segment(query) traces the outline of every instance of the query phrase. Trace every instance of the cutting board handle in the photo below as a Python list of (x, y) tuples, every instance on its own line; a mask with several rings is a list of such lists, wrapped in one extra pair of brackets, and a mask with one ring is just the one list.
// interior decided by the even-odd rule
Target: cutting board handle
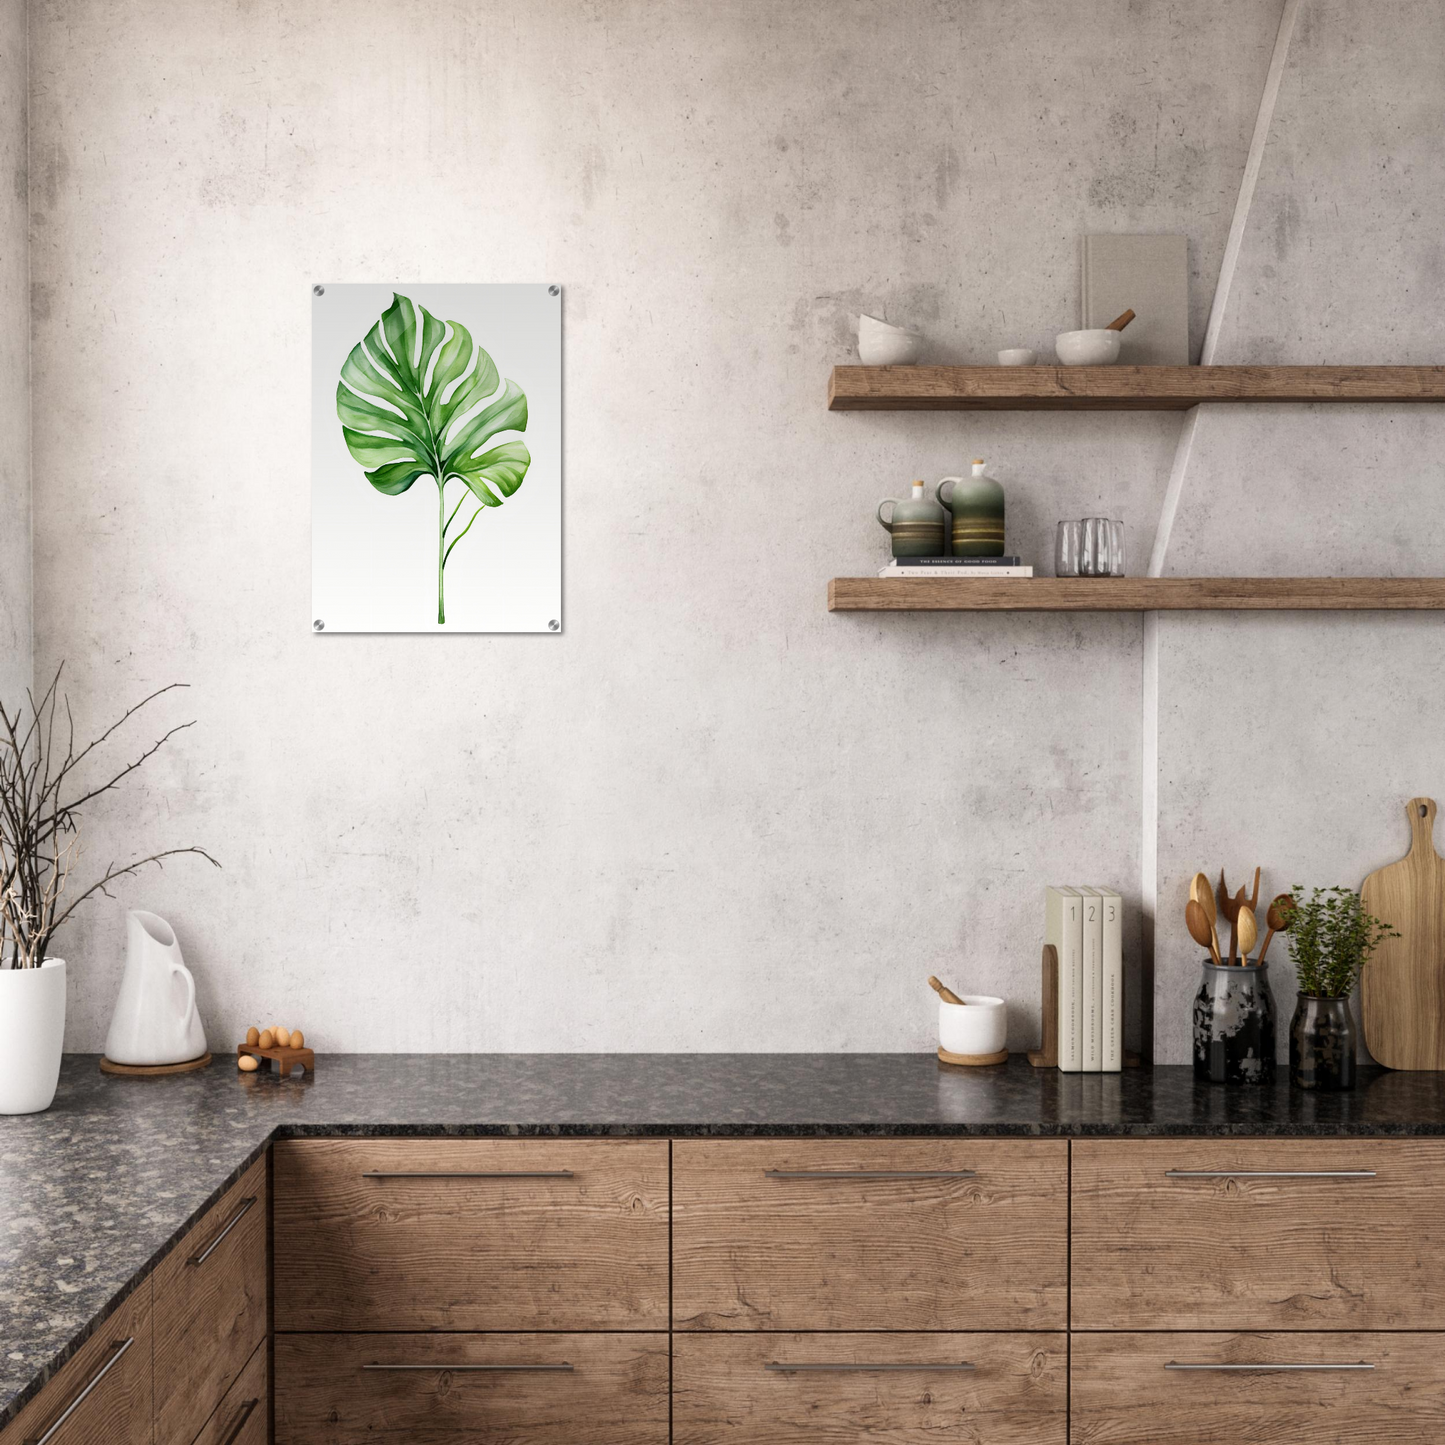
[(1411, 829), (1412, 840), (1411, 853), (1419, 852), (1435, 856), (1435, 851), (1433, 839), (1435, 818), (1437, 810), (1435, 800), (1423, 797), (1417, 797), (1410, 800), (1406, 809)]

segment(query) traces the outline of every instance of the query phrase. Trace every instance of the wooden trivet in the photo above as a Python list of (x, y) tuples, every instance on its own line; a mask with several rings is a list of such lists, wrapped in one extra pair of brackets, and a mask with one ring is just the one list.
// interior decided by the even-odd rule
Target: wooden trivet
[(943, 1063), (958, 1066), (981, 1066), (994, 1065), (1007, 1062), (1009, 1054), (1007, 1049), (991, 1054), (980, 1055), (953, 1053), (940, 1046), (937, 1050), (938, 1057)]
[(212, 1062), (212, 1054), (207, 1052), (200, 1057), (178, 1063), (159, 1065), (131, 1065), (115, 1063), (103, 1055), (100, 1060), (100, 1072), (113, 1075), (136, 1077), (152, 1077), (187, 1073), (204, 1068)]
[[(1057, 952), (1053, 945), (1044, 944), (1042, 949), (1041, 968), (1042, 1039), (1040, 1049), (1028, 1052), (1029, 1062), (1036, 1068), (1058, 1067), (1058, 1006), (1059, 966)], [(1125, 1051), (1123, 1057), (1123, 1068), (1140, 1068), (1143, 1060), (1137, 1052)], [(1124, 984), (1121, 979), (1120, 1003), (1121, 1015), (1124, 1003)]]
[(299, 1063), (305, 1072), (314, 1072), (314, 1052), (309, 1048), (275, 1047), (268, 1049), (243, 1044), (237, 1046), (237, 1056), (250, 1055), (273, 1064), (277, 1074), (283, 1077), (289, 1076), (294, 1066)]

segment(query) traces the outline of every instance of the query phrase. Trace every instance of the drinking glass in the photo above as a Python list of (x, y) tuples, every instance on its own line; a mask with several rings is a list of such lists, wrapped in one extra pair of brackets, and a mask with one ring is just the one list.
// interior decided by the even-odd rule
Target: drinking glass
[(1110, 575), (1112, 547), (1111, 520), (1104, 518), (1093, 517), (1084, 519), (1079, 525), (1081, 533), (1078, 572), (1080, 576), (1095, 577)]
[(1076, 577), (1080, 575), (1081, 523), (1077, 521), (1059, 521), (1057, 528), (1055, 558), (1055, 576), (1060, 577)]
[(1111, 543), (1110, 564), (1110, 575), (1123, 578), (1126, 574), (1125, 563), (1125, 539), (1124, 524), (1122, 520), (1113, 520), (1110, 524)]

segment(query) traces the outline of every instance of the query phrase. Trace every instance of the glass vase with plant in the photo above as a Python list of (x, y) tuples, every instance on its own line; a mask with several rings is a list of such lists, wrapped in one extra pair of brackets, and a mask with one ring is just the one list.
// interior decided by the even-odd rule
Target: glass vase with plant
[(1291, 954), (1296, 968), (1300, 994), (1290, 1028), (1290, 1080), (1301, 1088), (1345, 1091), (1355, 1086), (1357, 1032), (1348, 1000), (1370, 958), (1385, 939), (1400, 936), (1392, 927), (1364, 910), (1359, 893), (1344, 887), (1314, 888), (1307, 899), (1301, 886), (1296, 884), (1281, 908), (1286, 916)]

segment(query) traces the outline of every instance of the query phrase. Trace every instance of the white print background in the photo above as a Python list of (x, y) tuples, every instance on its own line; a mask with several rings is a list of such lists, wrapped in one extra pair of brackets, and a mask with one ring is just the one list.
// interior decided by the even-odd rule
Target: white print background
[[(312, 538), (314, 618), (331, 632), (548, 632), (550, 620), (561, 622), (561, 296), (550, 296), (546, 284), (324, 284), (324, 295), (312, 295)], [(520, 489), (499, 508), (488, 508), (452, 553), (446, 568), (446, 625), (436, 624), (437, 499), (435, 482), (424, 476), (398, 497), (376, 492), (347, 449), (334, 405), (342, 363), (400, 293), (445, 321), (459, 321), (491, 355), (502, 378), (511, 378), (527, 393), (529, 420), (523, 437), (533, 459)], [(450, 543), (476, 507), (468, 498), (447, 536)], [(447, 485), (447, 513), (464, 495), (460, 481)], [(519, 435), (504, 431), (487, 444), (494, 445)]]

